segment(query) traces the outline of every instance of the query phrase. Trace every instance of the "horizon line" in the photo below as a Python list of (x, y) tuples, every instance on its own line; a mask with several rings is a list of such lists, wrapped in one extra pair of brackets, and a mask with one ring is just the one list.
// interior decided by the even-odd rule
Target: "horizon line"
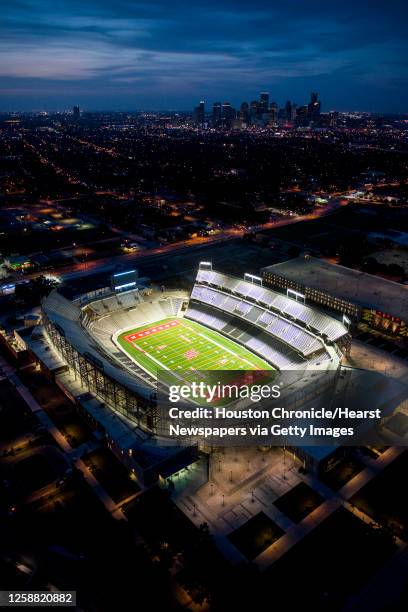
[[(170, 108), (157, 109), (152, 108), (124, 109), (100, 108), (88, 108), (82, 107), (78, 104), (73, 104), (72, 106), (58, 109), (33, 108), (22, 110), (13, 109), (13, 110), (0, 109), (0, 114), (46, 113), (49, 114), (63, 114), (72, 113), (73, 106), (79, 106), (81, 113), (140, 113), (147, 112), (160, 114), (168, 112), (192, 114), (194, 109)], [(408, 111), (390, 111), (352, 109), (342, 110), (333, 108), (322, 112), (323, 115), (336, 112), (341, 113), (360, 113), (370, 115), (388, 115), (401, 116), (408, 115)], [(213, 103), (209, 103), (209, 108), (212, 108)]]

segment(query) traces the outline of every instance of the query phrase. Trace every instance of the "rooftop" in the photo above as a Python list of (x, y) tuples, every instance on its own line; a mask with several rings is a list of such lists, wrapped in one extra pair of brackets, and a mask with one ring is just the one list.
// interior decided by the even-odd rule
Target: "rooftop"
[(71, 300), (81, 294), (91, 291), (95, 291), (110, 287), (110, 278), (113, 268), (108, 270), (106, 269), (102, 272), (88, 274), (74, 279), (70, 279), (61, 286), (59, 288), (59, 292), (66, 298)]
[(312, 287), (337, 297), (345, 299), (355, 303), (381, 311), (408, 321), (408, 287), (385, 279), (356, 270), (351, 269), (310, 256), (306, 256), (293, 259), (263, 268), (261, 272), (269, 272), (299, 283), (305, 286)]

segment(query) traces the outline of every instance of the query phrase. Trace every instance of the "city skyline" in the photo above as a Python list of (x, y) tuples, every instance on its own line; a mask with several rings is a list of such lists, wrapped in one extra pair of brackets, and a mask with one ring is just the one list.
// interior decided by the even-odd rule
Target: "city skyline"
[(326, 110), (404, 113), (408, 107), (407, 68), (407, 45), (404, 25), (407, 11), (404, 2), (393, 0), (386, 6), (376, 2), (335, 2), (328, 5), (317, 0), (301, 3), (295, 9), (258, 0), (249, 8), (242, 3), (239, 10), (228, 0), (206, 4), (173, 2), (171, 6), (159, 0), (148, 5), (120, 0), (113, 5), (103, 0), (61, 2), (56, 6), (47, 0), (33, 3), (23, 0), (3, 10), (0, 47), (3, 60), (0, 70), (1, 111), (65, 110), (77, 104), (85, 110), (185, 110), (193, 107), (199, 99), (229, 101), (234, 105), (253, 98), (253, 91), (269, 91), (272, 99), (283, 105), (286, 99), (302, 102), (305, 92), (319, 91)]
[[(83, 107), (76, 103), (71, 106), (64, 106), (52, 108), (4, 109), (0, 108), (0, 113), (6, 115), (11, 114), (30, 114), (34, 115), (44, 113), (51, 115), (65, 114), (72, 115), (78, 119), (84, 115), (91, 113), (101, 114), (106, 113), (135, 113), (139, 114), (150, 113), (159, 115), (167, 113), (182, 114), (186, 116), (191, 115), (193, 119), (198, 108), (203, 112), (205, 117), (214, 119), (215, 107), (219, 107), (222, 116), (224, 107), (229, 107), (238, 116), (242, 113), (243, 107), (247, 106), (248, 114), (253, 114), (255, 104), (257, 107), (256, 114), (260, 114), (265, 116), (273, 111), (281, 113), (287, 112), (289, 106), (296, 112), (309, 107), (313, 96), (318, 97), (319, 114), (326, 115), (336, 114), (363, 116), (387, 116), (404, 117), (408, 112), (388, 111), (371, 111), (356, 109), (341, 109), (334, 107), (329, 108), (324, 104), (319, 93), (311, 89), (302, 93), (299, 99), (282, 98), (278, 100), (272, 97), (269, 91), (256, 92), (245, 99), (227, 97), (215, 99), (203, 97), (192, 101), (192, 108), (188, 107), (187, 103), (177, 108), (122, 108), (118, 109), (110, 108), (99, 108)], [(264, 103), (261, 101), (264, 96)]]

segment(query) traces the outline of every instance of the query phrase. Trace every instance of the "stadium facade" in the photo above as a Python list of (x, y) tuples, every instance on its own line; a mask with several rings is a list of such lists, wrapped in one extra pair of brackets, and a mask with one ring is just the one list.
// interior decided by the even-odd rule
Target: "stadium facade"
[(116, 340), (119, 333), (171, 317), (194, 321), (244, 347), (279, 370), (303, 371), (337, 369), (352, 340), (345, 323), (312, 306), (304, 304), (304, 296), (299, 291), (285, 294), (264, 286), (262, 278), (247, 274), (241, 279), (213, 270), (211, 263), (201, 262), (190, 296), (183, 291), (168, 291), (149, 286), (126, 272), (122, 282), (116, 278), (96, 289), (73, 289), (68, 286), (55, 289), (42, 303), (42, 322), (25, 342), (27, 347), (46, 374), (53, 378), (84, 414), (110, 447), (142, 483), (148, 484), (166, 477), (195, 460), (199, 451), (198, 444), (181, 446), (166, 437), (157, 415), (156, 378), (121, 349)]

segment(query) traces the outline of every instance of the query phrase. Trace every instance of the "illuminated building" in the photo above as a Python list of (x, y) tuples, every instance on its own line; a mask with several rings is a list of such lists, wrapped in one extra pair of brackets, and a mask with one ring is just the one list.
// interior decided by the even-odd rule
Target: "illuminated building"
[(249, 124), (250, 118), (249, 106), (247, 102), (242, 102), (240, 109), (240, 117), (245, 124)]
[(260, 94), (259, 112), (262, 114), (267, 113), (269, 109), (269, 94), (268, 92), (264, 92)]
[(395, 336), (408, 337), (408, 289), (403, 285), (356, 270), (351, 269), (309, 256), (304, 256), (263, 268), (262, 277), (267, 285), (282, 291), (290, 289), (303, 292), (307, 302), (325, 308), (342, 313), (357, 322), (362, 320), (372, 327)]
[(212, 116), (213, 124), (217, 126), (221, 123), (222, 117), (222, 107), (221, 102), (215, 102), (213, 105), (213, 112)]
[(321, 103), (318, 99), (318, 95), (316, 92), (312, 92), (311, 95), (311, 99), (308, 105), (308, 117), (310, 121), (317, 121), (319, 118), (321, 110)]
[(222, 117), (223, 121), (227, 127), (230, 127), (235, 117), (235, 110), (229, 102), (224, 102), (222, 105)]
[(199, 125), (203, 125), (205, 121), (205, 103), (202, 99), (197, 107), (195, 107), (193, 115), (194, 115), (194, 122)]

